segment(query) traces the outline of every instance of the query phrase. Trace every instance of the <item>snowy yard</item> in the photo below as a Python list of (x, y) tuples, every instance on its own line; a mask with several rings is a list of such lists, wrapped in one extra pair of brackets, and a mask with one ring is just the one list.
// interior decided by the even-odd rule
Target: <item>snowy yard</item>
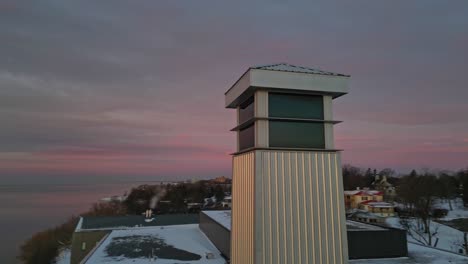
[(453, 210), (451, 211), (450, 212), (450, 207), (448, 202), (444, 201), (440, 201), (436, 202), (436, 207), (441, 208), (443, 208), (449, 210), (448, 215), (441, 220), (449, 220), (461, 218), (468, 218), (468, 209), (467, 209), (463, 206), (463, 202), (462, 199), (458, 198), (459, 199), (452, 200), (452, 206)]
[[(448, 250), (454, 252), (459, 252), (463, 239), (463, 232), (456, 229), (443, 224), (438, 223), (434, 221), (431, 221), (431, 232), (437, 230), (437, 234), (433, 238), (433, 247), (436, 242), (437, 238), (438, 239), (436, 247), (441, 249)], [(458, 200), (452, 201), (453, 211), (449, 211), (448, 215), (440, 220), (446, 221), (461, 218), (468, 218), (468, 210), (464, 208), (461, 199), (456, 199)], [(396, 217), (391, 217), (386, 219), (387, 224), (392, 227), (402, 228), (400, 223), (400, 219)], [(449, 206), (448, 202), (437, 202), (435, 207), (441, 208), (445, 208), (449, 210)], [(420, 243), (413, 238), (408, 235), (408, 241), (418, 243)], [(416, 223), (416, 220), (413, 221)]]
[(60, 252), (55, 261), (55, 264), (70, 264), (71, 258), (71, 252), (69, 248), (65, 248), (65, 249), (60, 250)]

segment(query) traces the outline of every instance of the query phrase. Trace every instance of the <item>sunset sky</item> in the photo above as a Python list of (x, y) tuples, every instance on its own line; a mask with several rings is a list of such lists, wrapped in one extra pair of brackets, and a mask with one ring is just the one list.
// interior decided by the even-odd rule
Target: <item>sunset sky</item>
[(400, 172), (427, 167), (456, 170), (468, 166), (468, 1), (359, 1), (312, 1), (316, 4), (242, 1), (128, 1), (2, 0), (0, 8), (0, 183), (35, 182), (39, 183), (126, 180), (143, 180), (205, 178), (231, 174), (231, 158), (228, 154), (234, 151), (235, 135), (228, 130), (235, 125), (235, 112), (224, 108), (224, 93), (248, 66), (284, 62), (351, 75), (350, 94), (335, 100), (335, 119), (345, 121), (335, 126), (336, 146), (343, 150), (343, 162), (363, 167), (393, 168)]

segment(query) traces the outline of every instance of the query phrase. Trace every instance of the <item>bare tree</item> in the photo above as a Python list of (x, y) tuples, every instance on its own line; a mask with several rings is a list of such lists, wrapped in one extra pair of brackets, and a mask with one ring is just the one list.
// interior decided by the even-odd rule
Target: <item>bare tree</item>
[(458, 182), (456, 178), (452, 176), (445, 172), (441, 172), (439, 176), (439, 180), (438, 178), (440, 188), (439, 193), (440, 198), (443, 199), (447, 200), (449, 205), (449, 208), (452, 212), (453, 208), (452, 203), (451, 201), (455, 198), (456, 198), (457, 192)]
[(423, 175), (417, 175), (414, 171), (411, 174), (403, 178), (398, 189), (399, 194), (402, 200), (406, 205), (414, 219), (401, 219), (401, 225), (407, 230), (408, 234), (416, 240), (427, 245), (432, 246), (433, 242), (432, 237), (437, 234), (437, 230), (431, 230), (432, 215), (434, 207), (434, 202), (439, 193), (439, 187), (436, 176), (427, 172)]
[(422, 220), (417, 218), (401, 218), (400, 221), (401, 226), (406, 230), (408, 235), (418, 242), (425, 245), (433, 246), (433, 238), (437, 235), (439, 227), (438, 225), (431, 229), (430, 220), (428, 225), (422, 223)]
[(452, 241), (453, 246), (454, 246), (456, 251), (463, 254), (468, 255), (468, 232), (463, 232), (463, 236), (462, 237), (458, 237), (453, 240)]

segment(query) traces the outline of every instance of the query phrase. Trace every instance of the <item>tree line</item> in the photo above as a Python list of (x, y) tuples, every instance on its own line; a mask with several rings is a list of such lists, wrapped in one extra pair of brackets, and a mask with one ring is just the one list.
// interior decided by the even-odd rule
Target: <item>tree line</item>
[[(171, 212), (179, 213), (186, 212), (186, 204), (189, 202), (202, 203), (205, 197), (215, 197), (219, 202), (223, 199), (226, 191), (231, 191), (228, 186), (216, 184), (212, 184), (208, 181), (201, 181), (196, 183), (184, 183), (160, 185), (142, 185), (132, 189), (126, 199), (122, 202), (115, 201), (107, 202), (101, 202), (93, 204), (89, 210), (79, 215), (82, 216), (117, 216), (141, 214), (151, 207), (151, 202), (156, 196), (161, 201), (171, 201), (170, 208), (161, 208), (160, 206), (154, 209), (160, 211), (166, 209)], [(79, 216), (72, 216), (63, 223), (55, 227), (44, 230), (35, 234), (24, 242), (20, 247), (20, 252), (18, 259), (26, 264), (47, 264), (54, 263), (61, 249), (70, 247), (73, 233), (79, 220)]]

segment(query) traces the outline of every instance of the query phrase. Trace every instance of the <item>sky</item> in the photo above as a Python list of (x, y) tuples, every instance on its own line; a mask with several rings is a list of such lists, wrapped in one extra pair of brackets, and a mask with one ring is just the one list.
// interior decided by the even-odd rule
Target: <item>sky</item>
[(468, 0), (439, 1), (425, 0), (416, 1), (317, 1), (284, 3), (280, 1), (224, 1), (84, 0), (80, 1), (58, 0), (0, 0), (0, 183), (20, 183), (81, 182), (156, 179), (170, 180), (231, 176), (231, 157), (235, 144), (235, 134), (229, 131), (235, 124), (235, 112), (224, 108), (224, 93), (249, 66), (283, 62), (351, 75), (350, 93), (334, 101), (335, 119), (345, 121), (335, 126), (336, 147), (343, 149), (343, 162), (362, 167), (393, 168), (400, 172), (423, 168), (455, 170), (468, 167), (468, 84)]

